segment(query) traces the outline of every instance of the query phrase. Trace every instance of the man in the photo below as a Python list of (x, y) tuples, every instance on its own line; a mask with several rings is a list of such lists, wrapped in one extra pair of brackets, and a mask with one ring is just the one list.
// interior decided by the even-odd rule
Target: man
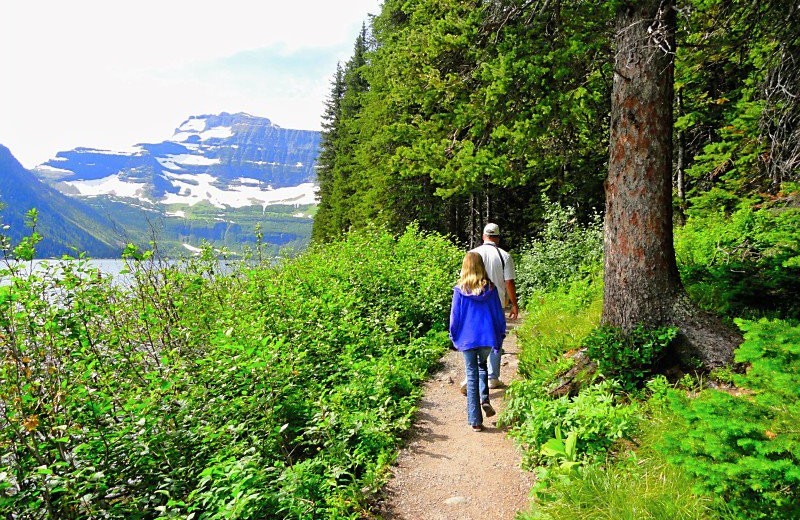
[[(488, 276), (497, 288), (502, 305), (504, 309), (510, 301), (511, 307), (509, 314), (509, 319), (517, 319), (519, 311), (515, 285), (515, 274), (513, 260), (509, 253), (499, 248), (500, 234), (499, 225), (492, 223), (487, 223), (483, 230), (483, 244), (469, 252), (476, 252), (482, 257)], [(501, 388), (506, 385), (499, 380), (501, 357), (501, 352), (493, 352), (489, 355), (488, 365), (489, 388)], [(462, 384), (462, 393), (466, 392), (466, 386)]]

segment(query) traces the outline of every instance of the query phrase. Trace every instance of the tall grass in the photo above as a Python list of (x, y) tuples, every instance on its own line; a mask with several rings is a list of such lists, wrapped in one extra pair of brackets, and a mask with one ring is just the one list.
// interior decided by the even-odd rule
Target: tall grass
[(548, 491), (548, 499), (538, 501), (532, 510), (519, 515), (519, 520), (706, 520), (719, 518), (713, 509), (711, 499), (693, 494), (691, 481), (677, 468), (656, 457), (641, 456), (618, 463), (605, 466), (591, 465), (582, 469), (577, 479), (556, 481)]
[(526, 320), (516, 332), (521, 346), (519, 370), (526, 379), (535, 379), (552, 361), (571, 349), (576, 348), (582, 339), (599, 324), (602, 308), (602, 285), (598, 274), (574, 282), (567, 287), (552, 292), (536, 294), (528, 303)]

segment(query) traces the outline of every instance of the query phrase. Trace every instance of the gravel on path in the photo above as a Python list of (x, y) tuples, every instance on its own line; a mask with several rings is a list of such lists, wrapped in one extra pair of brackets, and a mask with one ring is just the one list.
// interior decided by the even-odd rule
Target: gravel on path
[[(466, 399), (460, 392), (460, 384), (464, 377), (464, 363), (460, 352), (451, 351), (442, 358), (442, 367), (427, 383), (408, 439), (392, 469), (393, 475), (376, 507), (376, 515), (385, 520), (513, 520), (517, 511), (529, 508), (529, 494), (534, 481), (533, 474), (519, 469), (520, 455), (515, 445), (496, 424), (497, 416), (484, 419), (484, 431), (476, 434), (467, 424)], [(517, 350), (516, 334), (510, 333), (505, 342), (501, 379), (507, 382), (517, 377)], [(504, 408), (503, 389), (494, 389), (490, 394), (492, 405), (499, 412)]]

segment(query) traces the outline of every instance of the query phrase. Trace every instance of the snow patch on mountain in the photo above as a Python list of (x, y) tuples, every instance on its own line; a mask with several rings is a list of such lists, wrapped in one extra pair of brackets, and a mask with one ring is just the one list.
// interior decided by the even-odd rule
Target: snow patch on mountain
[(234, 133), (232, 127), (217, 127), (205, 131), (199, 134), (201, 140), (203, 141), (211, 139), (223, 139), (234, 136)]
[(211, 158), (200, 155), (186, 154), (181, 154), (177, 155), (171, 154), (166, 154), (162, 160), (162, 158), (157, 158), (157, 161), (165, 167), (171, 169), (183, 169), (178, 165), (203, 166), (209, 166), (221, 163), (219, 158)]
[(90, 148), (79, 148), (82, 152), (92, 154), (123, 156), (134, 156), (141, 155), (144, 151), (140, 146), (136, 145), (129, 147), (123, 147), (119, 149), (114, 150)]
[(262, 182), (257, 179), (250, 178), (244, 177), (240, 177), (235, 179), (235, 181), (239, 182), (240, 184), (251, 185), (260, 185), (261, 183)]
[(226, 189), (218, 187), (219, 180), (210, 174), (185, 174), (169, 173), (167, 175), (179, 189), (178, 193), (168, 193), (161, 202), (165, 204), (184, 204), (192, 206), (202, 201), (206, 201), (219, 208), (231, 207), (236, 208), (257, 204), (265, 208), (270, 205), (304, 205), (315, 204), (317, 187), (314, 183), (304, 183), (297, 186), (272, 189), (262, 189), (257, 186), (247, 185), (230, 186)]
[(37, 167), (37, 171), (38, 170), (44, 173), (53, 173), (71, 175), (75, 173), (71, 170), (60, 168), (55, 167), (44, 164)]
[(133, 198), (147, 202), (150, 202), (145, 195), (147, 191), (147, 183), (141, 183), (129, 182), (122, 179), (120, 173), (95, 180), (85, 180), (67, 181), (64, 183), (78, 190), (79, 194), (83, 196), (113, 195), (119, 197)]

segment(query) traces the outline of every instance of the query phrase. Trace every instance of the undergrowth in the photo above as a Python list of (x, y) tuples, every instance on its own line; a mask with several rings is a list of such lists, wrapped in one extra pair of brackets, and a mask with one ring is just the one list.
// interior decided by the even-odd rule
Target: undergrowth
[(117, 283), (92, 268), (84, 258), (51, 263), (41, 270), (30, 267), (37, 235), (14, 248), (5, 247), (6, 263), (0, 274), (8, 282), (0, 288), (0, 516), (11, 518), (81, 519), (85, 518), (284, 519), (358, 518), (365, 514), (365, 500), (384, 481), (401, 433), (409, 427), (422, 380), (448, 345), (445, 320), (461, 254), (447, 239), (410, 229), (399, 237), (377, 231), (352, 234), (345, 241), (314, 249), (279, 266), (245, 264), (223, 271), (209, 248), (203, 256), (176, 263), (160, 261), (155, 251), (126, 250), (131, 284)]
[[(595, 273), (567, 255), (539, 253), (553, 243), (536, 244), (535, 254), (523, 252), (519, 264), (532, 263), (521, 272), (537, 274), (529, 283), (528, 316), (518, 331), (522, 380), (511, 384), (508, 405), (502, 418), (524, 450), (524, 463), (538, 474), (533, 507), (518, 518), (559, 520), (576, 519), (787, 519), (800, 517), (800, 392), (800, 328), (797, 324), (797, 260), (800, 256), (796, 209), (766, 210), (741, 209), (730, 217), (719, 214), (694, 215), (676, 234), (676, 251), (686, 289), (703, 307), (721, 313), (744, 332), (745, 341), (736, 352), (736, 361), (747, 367), (745, 374), (722, 368), (709, 375), (687, 375), (673, 383), (652, 371), (675, 336), (676, 329), (649, 331), (641, 328), (628, 335), (599, 325), (603, 288)], [(599, 366), (597, 373), (576, 376), (582, 386), (575, 396), (553, 397), (548, 392), (561, 382), (558, 378), (575, 365), (570, 355), (582, 347)], [(575, 224), (562, 230), (556, 252), (582, 230)], [(758, 316), (785, 317), (789, 320), (744, 320)], [(564, 273), (561, 279), (541, 273)]]

